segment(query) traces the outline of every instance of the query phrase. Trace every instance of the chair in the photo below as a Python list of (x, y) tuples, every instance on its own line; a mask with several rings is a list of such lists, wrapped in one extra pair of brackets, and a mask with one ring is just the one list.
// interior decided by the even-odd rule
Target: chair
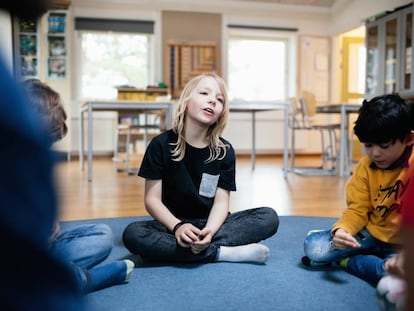
[[(138, 151), (136, 147), (136, 142), (142, 141), (145, 149), (151, 139), (166, 129), (165, 118), (165, 112), (155, 111), (146, 111), (141, 115), (131, 116), (129, 115), (119, 116), (120, 121), (115, 132), (115, 141), (113, 161), (116, 165), (117, 171), (120, 172), (126, 171), (130, 175), (135, 175), (137, 171), (137, 168), (131, 168), (130, 165), (131, 157), (134, 152), (138, 155)], [(143, 115), (144, 122), (141, 121)], [(123, 163), (122, 167), (118, 166)]]
[[(290, 125), (292, 134), (291, 137), (291, 171), (304, 175), (336, 175), (336, 165), (338, 152), (339, 140), (336, 132), (340, 130), (340, 123), (330, 124), (315, 124), (316, 108), (316, 102), (314, 94), (304, 91), (299, 100), (292, 100), (293, 111), (291, 116)], [(314, 167), (300, 167), (295, 165), (295, 136), (296, 132), (301, 130), (312, 131), (317, 131), (320, 133), (321, 141), (321, 148), (322, 162), (320, 166)]]

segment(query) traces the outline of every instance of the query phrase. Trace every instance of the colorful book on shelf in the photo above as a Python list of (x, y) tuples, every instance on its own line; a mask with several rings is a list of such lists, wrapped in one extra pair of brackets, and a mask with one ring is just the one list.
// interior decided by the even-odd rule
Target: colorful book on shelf
[(65, 31), (66, 18), (66, 14), (64, 13), (50, 13), (48, 19), (48, 29), (49, 33), (64, 33)]

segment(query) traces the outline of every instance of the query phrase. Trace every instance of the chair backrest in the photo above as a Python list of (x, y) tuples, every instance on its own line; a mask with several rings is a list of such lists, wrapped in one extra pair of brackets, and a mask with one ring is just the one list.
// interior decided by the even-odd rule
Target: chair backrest
[(316, 113), (316, 102), (315, 95), (312, 93), (307, 91), (303, 91), (301, 96), (299, 100), (300, 106), (301, 111), (303, 120), (303, 124), (305, 128), (311, 128), (312, 126), (313, 119)]
[(302, 95), (301, 98), (303, 102), (304, 107), (302, 108), (306, 107), (305, 115), (312, 117), (316, 114), (316, 98), (314, 94), (310, 92), (306, 91), (302, 91)]
[(303, 116), (300, 104), (296, 97), (292, 97), (288, 99), (288, 100), (291, 105), (289, 123), (289, 127), (297, 129), (299, 128), (303, 128), (304, 127)]

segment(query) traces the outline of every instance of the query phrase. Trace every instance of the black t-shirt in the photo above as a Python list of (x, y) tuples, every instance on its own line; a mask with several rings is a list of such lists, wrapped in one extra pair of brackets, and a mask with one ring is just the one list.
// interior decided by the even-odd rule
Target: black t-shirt
[(162, 179), (162, 201), (175, 216), (181, 218), (207, 218), (213, 205), (217, 187), (230, 191), (236, 191), (235, 176), (235, 153), (233, 148), (229, 142), (222, 138), (219, 138), (228, 146), (226, 155), (223, 159), (205, 163), (205, 161), (209, 156), (209, 151), (208, 147), (200, 149), (187, 144), (184, 159), (180, 161), (173, 161), (171, 155), (172, 143), (177, 142), (177, 136), (171, 129), (152, 139), (146, 150), (138, 175), (146, 179), (157, 180)]

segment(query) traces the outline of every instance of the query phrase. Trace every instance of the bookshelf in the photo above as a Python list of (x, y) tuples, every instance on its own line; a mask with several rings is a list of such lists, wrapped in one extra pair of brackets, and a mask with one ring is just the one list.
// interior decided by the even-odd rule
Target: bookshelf
[(47, 73), (49, 79), (61, 79), (66, 78), (66, 66), (67, 68), (66, 59), (67, 51), (65, 30), (66, 32), (66, 21), (67, 17), (66, 11), (49, 11), (47, 19), (48, 23), (47, 46), (48, 46)]
[(37, 78), (39, 74), (39, 42), (38, 29), (39, 25), (37, 20), (15, 18), (16, 37), (15, 41), (15, 70), (16, 76), (24, 79), (29, 78)]
[(168, 43), (169, 57), (168, 76), (168, 80), (170, 91), (172, 98), (177, 98), (179, 97), (184, 86), (190, 79), (204, 72), (209, 72), (216, 71), (216, 43), (212, 42), (186, 42), (171, 40)]
[[(60, 94), (68, 117), (67, 122), (69, 129), (72, 127), (71, 85), (70, 72), (70, 47), (71, 11), (64, 3), (68, 4), (68, 1), (62, 0), (59, 5), (55, 2), (53, 10), (46, 11), (42, 16), (35, 20), (22, 19), (12, 15), (13, 47), (13, 67), (16, 80), (23, 81), (32, 78), (37, 78), (45, 83)], [(52, 146), (54, 150), (67, 153), (69, 159), (72, 146), (72, 136), (70, 130), (67, 135), (61, 140)]]
[(53, 10), (48, 12), (43, 16), (37, 20), (21, 19), (13, 16), (15, 76), (23, 80), (30, 78), (49, 79), (65, 79), (67, 76), (67, 54), (68, 49), (67, 42), (67, 10)]

